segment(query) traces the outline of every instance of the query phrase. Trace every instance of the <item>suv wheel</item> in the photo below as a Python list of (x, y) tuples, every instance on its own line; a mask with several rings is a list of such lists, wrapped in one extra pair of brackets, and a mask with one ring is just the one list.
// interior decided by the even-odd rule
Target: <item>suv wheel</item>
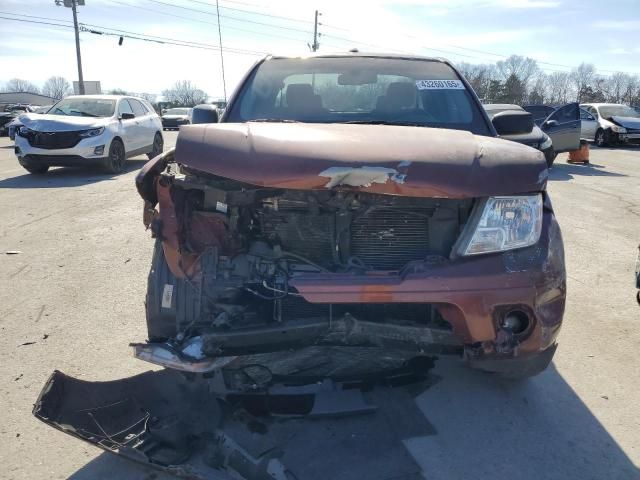
[(124, 146), (122, 142), (118, 139), (114, 139), (111, 143), (109, 150), (109, 153), (104, 166), (106, 171), (110, 173), (119, 173), (123, 170), (126, 157)]
[(38, 175), (40, 174), (44, 174), (49, 170), (49, 166), (45, 165), (23, 165), (23, 169), (24, 167), (29, 173)]
[(602, 129), (598, 129), (595, 136), (595, 144), (599, 147), (604, 147), (608, 146), (609, 142), (609, 133)]
[(150, 151), (147, 155), (149, 160), (150, 160), (161, 154), (163, 151), (163, 140), (162, 135), (158, 132), (156, 132), (151, 152)]

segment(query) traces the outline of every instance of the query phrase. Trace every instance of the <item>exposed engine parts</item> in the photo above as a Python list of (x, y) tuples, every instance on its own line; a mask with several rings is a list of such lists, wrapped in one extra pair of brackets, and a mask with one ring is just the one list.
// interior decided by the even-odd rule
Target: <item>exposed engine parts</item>
[[(335, 338), (335, 327), (351, 317), (361, 325), (376, 322), (421, 327), (436, 326), (449, 328), (433, 306), (424, 304), (320, 304), (307, 302), (292, 285), (296, 278), (317, 274), (361, 275), (373, 272), (399, 272), (406, 274), (420, 270), (425, 264), (445, 262), (473, 205), (471, 200), (420, 199), (344, 191), (307, 191), (258, 188), (210, 175), (191, 175), (186, 171), (186, 175), (170, 173), (160, 176), (158, 188), (161, 215), (152, 217), (151, 230), (160, 240), (173, 230), (177, 239), (176, 249), (180, 256), (179, 271), (169, 270), (161, 259), (167, 252), (157, 250), (153, 268), (166, 270), (160, 275), (150, 276), (149, 321), (151, 340), (170, 338), (182, 339), (214, 332), (220, 338), (242, 328), (270, 328), (275, 325), (295, 339), (302, 324), (326, 325), (326, 338)], [(232, 340), (220, 341), (217, 350), (209, 344), (208, 354), (223, 355)], [(374, 339), (376, 335), (360, 335), (358, 341), (365, 342)], [(274, 344), (264, 345), (266, 351), (282, 343), (274, 338)], [(167, 285), (171, 285), (171, 293), (166, 292)]]

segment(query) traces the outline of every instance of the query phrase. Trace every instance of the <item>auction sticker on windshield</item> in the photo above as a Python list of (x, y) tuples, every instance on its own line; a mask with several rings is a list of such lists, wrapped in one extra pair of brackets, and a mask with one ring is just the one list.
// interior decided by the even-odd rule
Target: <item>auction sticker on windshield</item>
[(465, 88), (464, 84), (459, 80), (416, 80), (416, 86), (418, 90), (436, 90), (447, 89), (464, 90)]

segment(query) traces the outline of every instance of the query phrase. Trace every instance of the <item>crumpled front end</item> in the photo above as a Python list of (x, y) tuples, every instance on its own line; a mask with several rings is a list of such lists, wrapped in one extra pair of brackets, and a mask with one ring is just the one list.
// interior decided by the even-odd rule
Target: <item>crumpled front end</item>
[(561, 236), (549, 200), (545, 199), (541, 240), (535, 246), (502, 253), (463, 257), (456, 254), (456, 244), (469, 223), (477, 198), (435, 198), (381, 194), (347, 186), (305, 190), (257, 186), (172, 164), (168, 172), (161, 173), (166, 164), (158, 163), (138, 188), (148, 196), (146, 221), (157, 241), (148, 289), (147, 316), (150, 344), (135, 346), (137, 356), (154, 363), (188, 371), (214, 370), (222, 358), (318, 346), (401, 348), (407, 351), (407, 358), (419, 353), (462, 354), (472, 366), (509, 375), (532, 375), (544, 369), (551, 360), (564, 309), (565, 291), (564, 259)]

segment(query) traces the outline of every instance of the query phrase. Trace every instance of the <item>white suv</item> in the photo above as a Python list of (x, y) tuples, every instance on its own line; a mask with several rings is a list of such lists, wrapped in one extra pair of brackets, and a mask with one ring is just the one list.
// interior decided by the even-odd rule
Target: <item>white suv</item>
[(43, 174), (52, 166), (80, 166), (96, 164), (101, 166), (111, 173), (122, 172), (126, 158), (146, 153), (150, 159), (163, 152), (162, 124), (159, 117), (151, 106), (143, 99), (126, 96), (106, 95), (69, 96), (53, 105), (46, 114), (37, 114), (29, 113), (19, 116), (22, 126), (15, 137), (15, 152), (21, 165), (30, 173)]

